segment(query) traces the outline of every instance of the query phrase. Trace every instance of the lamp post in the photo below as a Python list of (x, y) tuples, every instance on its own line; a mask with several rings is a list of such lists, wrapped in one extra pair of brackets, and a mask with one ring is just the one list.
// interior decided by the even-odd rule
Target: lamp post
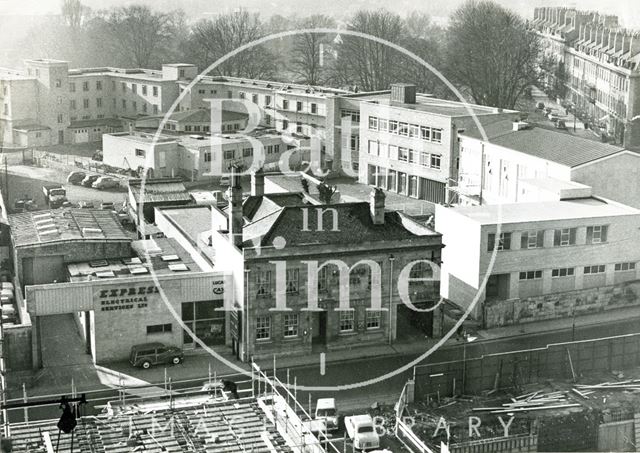
[(388, 324), (388, 343), (391, 344), (392, 342), (392, 308), (393, 304), (392, 300), (393, 288), (393, 266), (395, 259), (394, 255), (390, 253), (389, 258), (390, 265), (389, 282), (389, 304), (388, 311), (389, 309)]
[(462, 392), (464, 395), (466, 388), (466, 344), (474, 341), (478, 338), (469, 335), (465, 333), (464, 337), (463, 348), (463, 358), (462, 381)]

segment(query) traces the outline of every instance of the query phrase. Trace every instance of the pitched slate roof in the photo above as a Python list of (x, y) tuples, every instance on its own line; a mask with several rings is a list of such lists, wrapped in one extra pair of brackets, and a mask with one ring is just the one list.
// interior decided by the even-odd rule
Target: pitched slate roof
[[(272, 246), (275, 238), (283, 238), (288, 246), (317, 245), (355, 245), (360, 243), (385, 241), (404, 240), (410, 241), (424, 235), (413, 232), (407, 227), (407, 222), (398, 212), (385, 212), (385, 224), (377, 225), (373, 223), (370, 212), (369, 204), (364, 202), (309, 206), (309, 211), (306, 228), (303, 222), (303, 210), (298, 206), (286, 206), (254, 222), (245, 225), (243, 232), (246, 246), (253, 247), (258, 246), (258, 240), (261, 246)], [(322, 231), (317, 231), (318, 227), (317, 216), (314, 209), (325, 209)], [(333, 217), (329, 210), (335, 210), (338, 222), (337, 231), (333, 231)]]
[(69, 241), (131, 241), (130, 237), (122, 227), (115, 214), (107, 210), (67, 209), (60, 209), (56, 210), (29, 212), (9, 215), (9, 222), (11, 226), (13, 240), (16, 247), (31, 246), (39, 244)]
[[(624, 151), (624, 148), (572, 135), (564, 132), (531, 125), (525, 130), (513, 131), (512, 121), (501, 121), (484, 127), (490, 143), (564, 165), (574, 167)], [(462, 135), (482, 140), (484, 140), (478, 129), (474, 128), (463, 133)]]

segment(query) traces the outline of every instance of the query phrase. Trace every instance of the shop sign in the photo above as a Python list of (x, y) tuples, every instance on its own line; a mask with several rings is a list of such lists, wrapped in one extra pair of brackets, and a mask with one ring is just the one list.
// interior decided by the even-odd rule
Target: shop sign
[(127, 310), (135, 308), (146, 308), (148, 304), (148, 297), (159, 293), (158, 288), (153, 284), (148, 286), (144, 286), (117, 288), (103, 289), (98, 290), (97, 294), (97, 298), (100, 304), (100, 311), (112, 311)]
[(224, 293), (224, 290), (225, 280), (216, 280), (212, 282), (212, 286), (213, 286), (212, 290), (214, 294), (219, 295)]

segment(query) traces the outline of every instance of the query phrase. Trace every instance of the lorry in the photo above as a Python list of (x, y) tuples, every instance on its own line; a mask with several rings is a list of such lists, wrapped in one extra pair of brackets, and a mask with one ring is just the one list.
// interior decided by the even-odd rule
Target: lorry
[(364, 451), (369, 450), (378, 449), (380, 445), (380, 439), (375, 429), (372, 417), (368, 415), (357, 415), (345, 417), (344, 421), (347, 434), (352, 441), (355, 449)]
[(315, 420), (323, 420), (326, 428), (328, 431), (337, 430), (338, 428), (338, 418), (339, 416), (337, 411), (335, 398), (318, 398), (316, 405), (315, 416)]
[(46, 185), (42, 188), (45, 200), (45, 202), (51, 209), (55, 209), (63, 206), (68, 201), (66, 195), (66, 190), (63, 186), (59, 184), (53, 185)]

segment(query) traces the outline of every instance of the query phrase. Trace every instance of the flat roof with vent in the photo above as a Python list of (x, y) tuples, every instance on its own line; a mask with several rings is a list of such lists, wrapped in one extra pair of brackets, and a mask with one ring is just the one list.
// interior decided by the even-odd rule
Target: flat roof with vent
[(167, 238), (155, 238), (153, 239), (133, 241), (130, 246), (137, 256), (118, 259), (98, 260), (68, 264), (67, 269), (69, 281), (83, 281), (110, 278), (123, 278), (140, 276), (172, 274), (188, 272), (198, 272), (203, 271), (194, 261), (190, 255), (175, 239)]
[(30, 247), (48, 243), (65, 242), (105, 241), (112, 242), (131, 242), (131, 237), (122, 227), (119, 220), (113, 212), (107, 210), (69, 209), (56, 209), (58, 210), (12, 214), (8, 216), (11, 232), (15, 247)]

